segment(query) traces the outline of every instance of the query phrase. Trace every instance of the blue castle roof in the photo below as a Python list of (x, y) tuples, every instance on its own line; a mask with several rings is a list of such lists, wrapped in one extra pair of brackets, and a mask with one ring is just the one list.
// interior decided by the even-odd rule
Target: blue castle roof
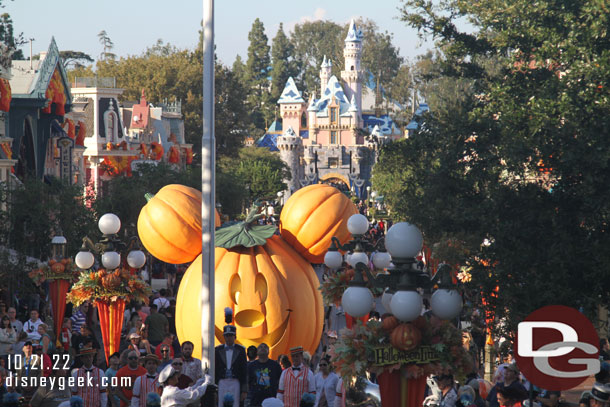
[(321, 96), (321, 98), (313, 103), (308, 110), (316, 111), (318, 117), (328, 117), (328, 105), (331, 103), (333, 96), (340, 107), (340, 115), (349, 114), (349, 110), (351, 106), (350, 102), (345, 94), (341, 85), (337, 78), (333, 74), (330, 78), (326, 87)]
[(300, 93), (292, 77), (290, 77), (286, 83), (285, 87), (277, 103), (281, 104), (282, 103), (305, 103), (305, 102)]
[(363, 34), (361, 30), (357, 28), (354, 19), (352, 19), (350, 23), (350, 24), (347, 35), (345, 39), (345, 42), (361, 42), (363, 37)]

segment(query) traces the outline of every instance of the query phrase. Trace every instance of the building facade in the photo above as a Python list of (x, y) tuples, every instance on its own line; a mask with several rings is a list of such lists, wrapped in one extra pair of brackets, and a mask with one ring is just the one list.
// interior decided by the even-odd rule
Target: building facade
[[(363, 199), (363, 192), (369, 181), (379, 145), (403, 136), (393, 123), (389, 114), (380, 114), (378, 109), (379, 87), (371, 83), (371, 75), (363, 71), (361, 64), (362, 54), (362, 33), (352, 19), (344, 44), (344, 66), (341, 72), (341, 81), (331, 73), (333, 62), (325, 57), (320, 67), (320, 95), (314, 94), (305, 102), (292, 77), (288, 80), (278, 102), (281, 121), (276, 120), (261, 139), (256, 142), (257, 146), (280, 152), (281, 159), (290, 167), (292, 177), (285, 195), (287, 197), (298, 189), (311, 183), (324, 182), (334, 185), (344, 190), (351, 190)], [(389, 111), (401, 109), (399, 105), (391, 102)]]

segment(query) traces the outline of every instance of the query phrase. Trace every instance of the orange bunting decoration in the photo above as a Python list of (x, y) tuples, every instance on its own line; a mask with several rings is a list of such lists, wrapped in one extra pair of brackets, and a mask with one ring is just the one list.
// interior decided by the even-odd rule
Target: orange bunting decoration
[(177, 147), (173, 146), (171, 146), (169, 152), (169, 156), (168, 161), (171, 163), (178, 163), (179, 161), (180, 155)]
[(49, 85), (46, 91), (45, 96), (48, 101), (48, 106), (42, 109), (43, 112), (49, 114), (52, 112), (51, 109), (52, 104), (55, 104), (55, 114), (61, 116), (65, 116), (65, 104), (67, 100), (61, 76), (58, 69), (56, 69), (49, 83)]
[(110, 176), (113, 177), (123, 174), (129, 177), (132, 175), (131, 168), (131, 162), (137, 157), (133, 156), (104, 156), (104, 160), (102, 161), (101, 166), (104, 172)]
[(140, 143), (140, 150), (141, 154), (145, 156), (145, 158), (148, 154), (148, 150), (145, 143)]
[(78, 121), (78, 125), (79, 127), (75, 142), (75, 145), (84, 146), (84, 139), (86, 135), (86, 126), (84, 122), (80, 121)]
[(1, 143), (0, 146), (7, 159), (11, 159), (12, 157), (12, 151), (11, 146), (7, 143)]
[(9, 81), (3, 78), (0, 81), (0, 110), (7, 112), (10, 110), (10, 105), (12, 98), (12, 93)]
[(76, 134), (75, 129), (75, 124), (73, 120), (66, 118), (64, 121), (64, 130), (65, 128), (66, 124), (68, 128), (66, 132), (69, 138), (74, 139), (75, 139)]
[(152, 142), (151, 145), (151, 154), (153, 159), (159, 161), (157, 160), (161, 160), (164, 154), (164, 149), (162, 145), (160, 143), (156, 142)]
[(188, 165), (192, 164), (193, 160), (193, 153), (192, 148), (187, 148), (186, 151), (186, 164)]
[(95, 301), (98, 310), (103, 343), (107, 364), (108, 362), (108, 357), (119, 350), (121, 334), (123, 323), (126, 301), (122, 298), (118, 298), (109, 301), (99, 300)]

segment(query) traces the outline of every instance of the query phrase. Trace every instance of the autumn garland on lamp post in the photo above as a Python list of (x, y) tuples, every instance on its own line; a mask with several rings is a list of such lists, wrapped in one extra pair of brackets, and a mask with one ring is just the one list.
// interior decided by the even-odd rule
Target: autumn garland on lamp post
[(62, 346), (60, 340), (59, 335), (61, 331), (66, 305), (66, 295), (71, 284), (77, 280), (79, 275), (79, 271), (70, 258), (66, 256), (66, 247), (67, 241), (64, 236), (54, 236), (51, 242), (52, 248), (52, 254), (48, 262), (41, 267), (30, 272), (29, 277), (38, 285), (49, 280), (49, 295), (51, 303), (54, 322), (54, 327), (57, 338), (57, 346)]
[[(83, 245), (80, 252), (75, 256), (75, 263), (83, 271), (68, 296), (68, 300), (76, 306), (88, 300), (93, 302), (98, 309), (106, 359), (119, 349), (124, 312), (126, 303), (132, 300), (148, 303), (148, 299), (151, 292), (150, 287), (143, 281), (137, 277), (136, 271), (144, 266), (146, 259), (145, 255), (139, 248), (139, 241), (137, 237), (130, 238), (127, 245), (117, 237), (121, 225), (120, 220), (115, 214), (105, 214), (100, 219), (98, 224), (103, 237), (97, 244), (87, 237), (83, 238)], [(95, 257), (91, 252), (101, 256), (101, 267), (96, 272), (92, 268), (95, 262)], [(121, 253), (127, 253), (126, 264), (121, 259)]]
[[(469, 357), (461, 344), (461, 332), (446, 320), (456, 317), (462, 309), (462, 299), (452, 281), (450, 266), (443, 264), (432, 278), (417, 267), (416, 257), (423, 247), (423, 238), (420, 231), (413, 225), (403, 222), (395, 224), (386, 234), (385, 247), (389, 253), (378, 251), (372, 256), (375, 268), (388, 270), (374, 275), (369, 267), (369, 258), (365, 251), (372, 251), (373, 247), (363, 236), (368, 230), (369, 224), (365, 216), (356, 213), (348, 219), (348, 229), (355, 239), (342, 246), (334, 239), (325, 257), (325, 263), (332, 271), (343, 267), (343, 257), (339, 251), (353, 251), (347, 257), (347, 262), (353, 267), (353, 271), (346, 270), (335, 275), (334, 284), (328, 282), (322, 285), (322, 291), (327, 302), (339, 302), (338, 294), (345, 288), (340, 299), (345, 312), (356, 318), (366, 316), (373, 307), (373, 295), (368, 287), (383, 291), (382, 302), (391, 314), (385, 315), (382, 321), (357, 322), (353, 329), (343, 331), (341, 337), (332, 350), (334, 364), (341, 375), (347, 377), (373, 372), (377, 373), (383, 404), (417, 406), (423, 402), (426, 375), (450, 369), (458, 376), (468, 369)], [(437, 288), (431, 298), (432, 317), (422, 317), (423, 298), (417, 290)]]

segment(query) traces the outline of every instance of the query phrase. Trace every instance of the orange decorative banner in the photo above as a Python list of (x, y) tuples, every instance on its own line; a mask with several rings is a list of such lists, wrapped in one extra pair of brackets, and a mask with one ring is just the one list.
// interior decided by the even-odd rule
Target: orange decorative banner
[(156, 142), (152, 142), (151, 145), (151, 154), (153, 159), (159, 161), (157, 160), (161, 160), (164, 154), (164, 149), (162, 145), (160, 143)]
[(48, 106), (42, 109), (43, 112), (49, 114), (51, 113), (51, 108), (52, 104), (55, 104), (55, 115), (65, 116), (65, 104), (67, 100), (64, 87), (61, 78), (61, 76), (58, 69), (56, 69), (53, 74), (46, 91), (45, 96), (48, 101)]
[(75, 129), (75, 124), (73, 120), (66, 118), (64, 121), (64, 130), (66, 125), (68, 126), (68, 128), (66, 132), (69, 138), (74, 139), (75, 139), (76, 134)]
[(192, 148), (187, 148), (186, 151), (186, 164), (192, 164), (193, 160), (193, 153)]
[(169, 152), (169, 156), (168, 161), (171, 163), (178, 163), (179, 161), (180, 155), (177, 147), (173, 146), (171, 146)]
[(71, 284), (71, 281), (66, 279), (55, 279), (50, 281), (49, 290), (49, 294), (51, 302), (54, 322), (55, 326), (54, 327), (56, 333), (61, 333), (66, 305), (66, 295)]
[(416, 379), (412, 378), (407, 379), (399, 370), (387, 371), (387, 370), (377, 376), (382, 405), (385, 406), (400, 406), (411, 407), (422, 406), (425, 394), (426, 380), (426, 374)]
[(7, 112), (10, 110), (10, 105), (12, 98), (12, 93), (10, 83), (7, 79), (2, 78), (0, 81), (0, 110)]
[(79, 128), (78, 133), (76, 137), (75, 145), (84, 146), (84, 139), (86, 135), (86, 126), (84, 122), (78, 120), (78, 124)]
[(1, 143), (0, 146), (5, 155), (7, 159), (11, 159), (12, 157), (12, 151), (11, 146), (7, 143)]
[(109, 302), (101, 300), (96, 300), (95, 303), (98, 309), (99, 316), (105, 355), (107, 363), (110, 355), (111, 355), (119, 350), (121, 333), (122, 329), (125, 309), (125, 300), (122, 298), (117, 298)]

